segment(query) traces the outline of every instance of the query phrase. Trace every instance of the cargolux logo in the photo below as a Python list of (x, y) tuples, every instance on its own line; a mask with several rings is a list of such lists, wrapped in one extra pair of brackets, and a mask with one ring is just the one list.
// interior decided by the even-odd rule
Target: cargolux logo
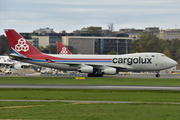
[(113, 58), (112, 61), (114, 64), (118, 64), (119, 63), (120, 64), (127, 63), (127, 65), (138, 64), (152, 64), (152, 60), (151, 62), (152, 58), (144, 58), (138, 57), (140, 58)]
[(59, 54), (65, 54), (66, 55), (68, 53), (65, 47), (63, 47), (61, 53)]
[(18, 44), (15, 45), (15, 50), (19, 51), (18, 52), (22, 51), (27, 52), (29, 49), (29, 45), (26, 44), (26, 40), (22, 38), (18, 40)]

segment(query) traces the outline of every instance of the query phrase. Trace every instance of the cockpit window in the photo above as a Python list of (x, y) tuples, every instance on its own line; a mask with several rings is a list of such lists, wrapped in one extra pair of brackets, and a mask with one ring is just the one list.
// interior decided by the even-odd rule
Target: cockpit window
[(161, 57), (165, 57), (167, 56), (163, 54), (162, 56), (161, 54)]

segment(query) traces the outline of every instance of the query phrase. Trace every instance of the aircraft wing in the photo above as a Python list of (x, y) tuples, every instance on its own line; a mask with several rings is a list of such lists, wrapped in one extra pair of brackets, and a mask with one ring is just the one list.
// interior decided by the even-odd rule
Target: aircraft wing
[(91, 66), (98, 69), (103, 69), (107, 67), (118, 68), (125, 69), (129, 68), (129, 66), (121, 65), (116, 66), (118, 65), (104, 65), (96, 64), (92, 63), (94, 64), (85, 64)]
[[(118, 65), (107, 65), (96, 63), (91, 64), (91, 63), (84, 64), (76, 63), (64, 63), (64, 61), (63, 64), (66, 64), (72, 67), (77, 67), (88, 66), (92, 66), (93, 68), (100, 69), (104, 69), (108, 67), (116, 68), (125, 69), (130, 68), (130, 66), (120, 65), (116, 66)], [(56, 62), (54, 63), (58, 64), (62, 64), (62, 63)]]
[(2, 64), (13, 65), (15, 63), (11, 62), (0, 62), (0, 64)]
[[(115, 65), (106, 65), (98, 63), (86, 63), (88, 64), (84, 63), (83, 64), (81, 63), (75, 63), (63, 62), (64, 65), (65, 63), (66, 64), (72, 67), (77, 67), (88, 66), (92, 66), (93, 68), (100, 69), (104, 69), (108, 67), (117, 68), (123, 69), (132, 68), (132, 67), (124, 65), (117, 65), (119, 66)], [(50, 59), (46, 59), (46, 60), (49, 64), (53, 63), (57, 64), (61, 64), (63, 63), (60, 62), (56, 62)]]
[(16, 54), (12, 53), (8, 56), (13, 57), (13, 59), (17, 60), (21, 59), (22, 61), (22, 59), (27, 60), (33, 60), (33, 58), (30, 58), (19, 56)]

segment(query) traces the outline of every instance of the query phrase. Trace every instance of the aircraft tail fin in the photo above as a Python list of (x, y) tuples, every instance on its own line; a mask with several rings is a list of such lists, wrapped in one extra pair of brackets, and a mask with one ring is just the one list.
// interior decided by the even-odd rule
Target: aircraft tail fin
[(60, 42), (56, 42), (58, 48), (59, 54), (63, 54), (68, 55), (66, 54), (70, 55), (73, 54)]
[(40, 51), (31, 44), (24, 38), (18, 33), (14, 30), (12, 29), (6, 29), (4, 30), (6, 34), (12, 49), (14, 53), (18, 55), (18, 56), (25, 57), (26, 57), (32, 54), (42, 54)]

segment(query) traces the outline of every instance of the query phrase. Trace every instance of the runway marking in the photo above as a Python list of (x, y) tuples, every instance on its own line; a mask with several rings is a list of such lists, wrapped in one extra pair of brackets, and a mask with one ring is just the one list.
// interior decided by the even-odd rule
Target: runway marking
[(13, 108), (19, 108), (30, 107), (43, 106), (45, 105), (31, 105), (29, 106), (14, 106), (4, 107), (0, 107), (0, 109)]
[(74, 103), (71, 104), (92, 104), (94, 103), (86, 102), (76, 102)]
[[(180, 105), (180, 103), (178, 102), (146, 102), (130, 101), (91, 101), (75, 100), (0, 100), (1, 101), (5, 101), (14, 102), (18, 101), (23, 102), (61, 102), (75, 104), (98, 104), (96, 103), (102, 104), (106, 103), (107, 104), (113, 104), (111, 103), (118, 104), (175, 104)], [(16, 106), (4, 107), (0, 107), (0, 109), (7, 108), (13, 108), (28, 107), (32, 107), (41, 106), (45, 106), (43, 105), (32, 105), (28, 106)]]

